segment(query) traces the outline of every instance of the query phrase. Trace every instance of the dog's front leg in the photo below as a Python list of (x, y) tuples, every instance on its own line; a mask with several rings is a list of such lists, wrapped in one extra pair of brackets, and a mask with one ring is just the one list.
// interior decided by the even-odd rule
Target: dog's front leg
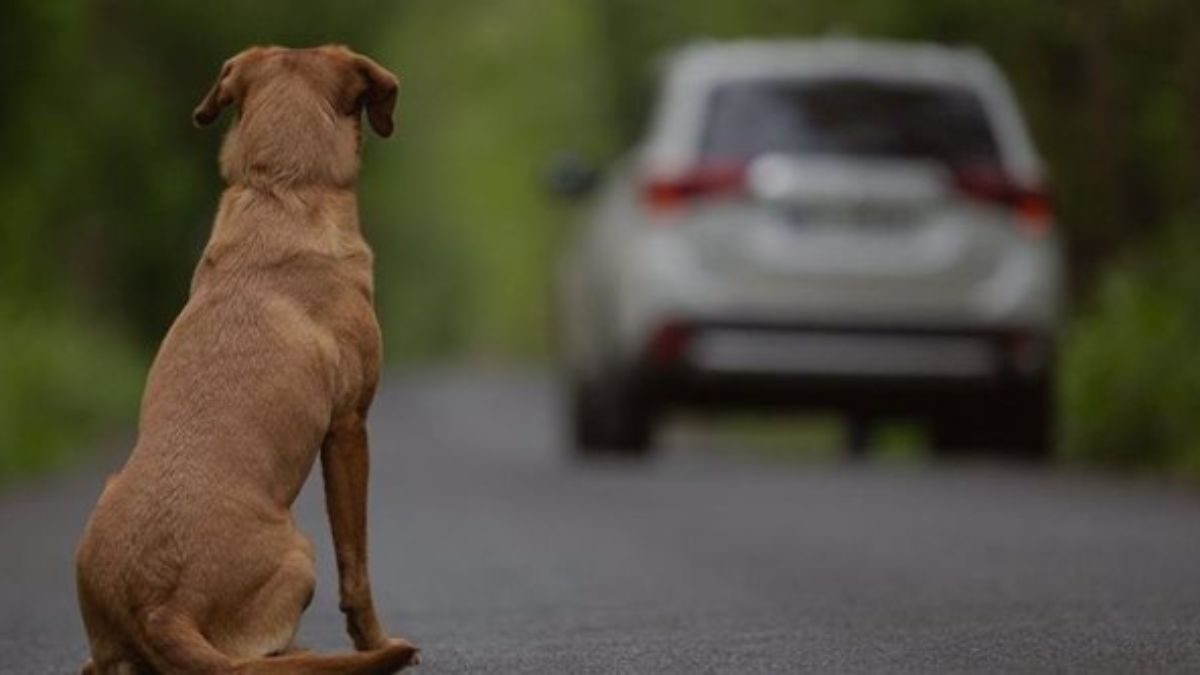
[(335, 421), (325, 440), (321, 454), (327, 507), (335, 549), (339, 577), (340, 607), (346, 618), (347, 629), (358, 651), (383, 647), (387, 640), (375, 613), (369, 579), (367, 559), (367, 496), (369, 461), (365, 421), (361, 415), (354, 414)]

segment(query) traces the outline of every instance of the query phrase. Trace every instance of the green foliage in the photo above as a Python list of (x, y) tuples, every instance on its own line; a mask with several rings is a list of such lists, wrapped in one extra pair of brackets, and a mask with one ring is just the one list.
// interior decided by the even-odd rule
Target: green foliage
[(423, 357), (530, 358), (544, 353), (548, 289), (555, 248), (570, 218), (544, 196), (539, 178), (552, 153), (568, 146), (598, 154), (611, 148), (610, 86), (595, 55), (599, 47), (593, 19), (581, 3), (516, 0), (464, 0), (449, 5), (438, 0), (413, 0), (404, 5), (397, 22), (384, 31), (379, 58), (397, 68), (402, 84), (397, 145), (369, 148), (364, 191), (364, 217), (378, 255), (379, 303), (393, 362)]
[(0, 483), (11, 477), (52, 466), (101, 434), (114, 432), (118, 425), (127, 426), (133, 421), (144, 363), (139, 354), (130, 348), (129, 342), (69, 315), (23, 314), (0, 310), (0, 320), (5, 328), (0, 334), (0, 382), (5, 383), (0, 389)]
[(1062, 384), (1065, 419), (1065, 449), (1068, 456), (1081, 461), (1125, 468), (1152, 468), (1200, 481), (1200, 361), (1194, 357), (1200, 330), (1200, 277), (1193, 266), (1200, 257), (1200, 232), (1193, 227), (1180, 227), (1142, 256), (1111, 271), (1100, 288), (1093, 307), (1076, 320), (1064, 359)]
[[(541, 195), (540, 174), (555, 151), (571, 148), (598, 159), (612, 158), (637, 137), (648, 102), (650, 63), (665, 50), (691, 40), (844, 34), (978, 44), (994, 55), (1012, 78), (1050, 165), (1082, 298), (1102, 279), (1093, 309), (1074, 326), (1066, 364), (1069, 442), (1075, 453), (1094, 446), (1102, 460), (1175, 466), (1194, 433), (1160, 415), (1169, 393), (1151, 386), (1183, 372), (1140, 358), (1150, 344), (1165, 353), (1200, 333), (1195, 322), (1175, 317), (1190, 298), (1163, 262), (1124, 265), (1107, 280), (1107, 266), (1118, 254), (1162, 238), (1163, 224), (1181, 216), (1200, 221), (1200, 9), (1176, 0), (1007, 0), (973, 3), (956, 0), (443, 0), (308, 2), (8, 0), (0, 6), (0, 86), (6, 105), (0, 116), (0, 213), (0, 426), (0, 467), (28, 466), (130, 407), (104, 383), (138, 379), (150, 351), (184, 301), (192, 266), (204, 242), (220, 188), (215, 161), (220, 133), (191, 129), (189, 112), (226, 57), (251, 44), (306, 45), (341, 41), (375, 56), (402, 75), (398, 134), (391, 141), (368, 140), (362, 197), (365, 228), (377, 254), (378, 298), (390, 365), (431, 358), (536, 359), (546, 354), (547, 298), (555, 255), (573, 214)], [(29, 410), (67, 410), (82, 421), (77, 427), (40, 417)]]
[(192, 267), (207, 234), (219, 187), (215, 159), (220, 134), (199, 132), (191, 127), (190, 112), (229, 55), (252, 43), (359, 42), (374, 26), (361, 20), (364, 11), (383, 17), (388, 3), (354, 0), (333, 6), (250, 3), (135, 2), (131, 0), (9, 0), (0, 10), (0, 86), (6, 102), (0, 118), (0, 210), (4, 215), (0, 235), (0, 479), (56, 463), (66, 449), (92, 441), (94, 433), (131, 420), (148, 354), (184, 301)]

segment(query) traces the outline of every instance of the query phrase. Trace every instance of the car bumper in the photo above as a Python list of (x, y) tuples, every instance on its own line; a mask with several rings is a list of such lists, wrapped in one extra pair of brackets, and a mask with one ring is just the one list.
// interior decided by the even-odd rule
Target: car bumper
[(900, 412), (924, 410), (968, 396), (992, 396), (1043, 387), (1049, 382), (1053, 361), (1053, 344), (1048, 337), (1018, 329), (983, 332), (950, 328), (915, 330), (820, 326), (789, 326), (707, 323), (666, 325), (655, 334), (643, 358), (639, 376), (647, 391), (659, 402), (670, 403), (761, 406), (774, 404), (861, 408)]

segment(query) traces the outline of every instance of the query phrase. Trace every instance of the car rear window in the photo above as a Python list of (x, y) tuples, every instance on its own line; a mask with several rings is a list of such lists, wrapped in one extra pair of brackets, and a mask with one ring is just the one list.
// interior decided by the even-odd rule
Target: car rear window
[(707, 161), (749, 160), (764, 153), (846, 156), (868, 158), (933, 159), (951, 165), (999, 162), (997, 144), (979, 97), (970, 89), (958, 86), (887, 82), (861, 79), (830, 78), (780, 81), (750, 81), (721, 85), (712, 95), (703, 155)]

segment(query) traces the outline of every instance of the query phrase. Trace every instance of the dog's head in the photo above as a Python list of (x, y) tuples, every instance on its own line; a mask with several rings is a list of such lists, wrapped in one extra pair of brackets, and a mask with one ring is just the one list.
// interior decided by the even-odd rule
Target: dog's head
[(353, 182), (357, 174), (361, 137), (361, 117), (364, 110), (372, 128), (384, 138), (393, 132), (393, 115), (398, 89), (398, 78), (375, 62), (342, 46), (330, 45), (308, 49), (290, 49), (278, 47), (252, 47), (226, 61), (214, 85), (192, 113), (196, 126), (212, 125), (225, 107), (234, 106), (238, 112), (221, 151), (222, 171), (230, 182), (330, 183), (342, 186)]

